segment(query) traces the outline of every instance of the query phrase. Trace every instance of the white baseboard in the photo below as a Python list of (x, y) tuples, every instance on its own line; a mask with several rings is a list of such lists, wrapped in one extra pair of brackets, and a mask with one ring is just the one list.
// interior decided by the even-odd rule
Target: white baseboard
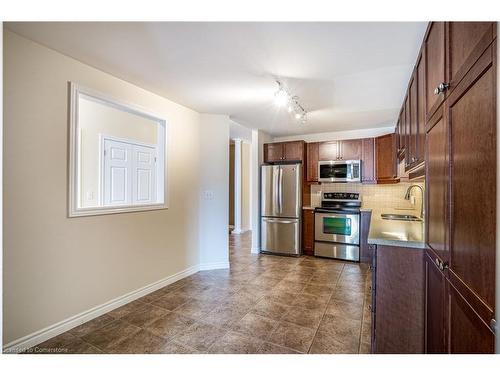
[(23, 350), (32, 347), (82, 324), (130, 302), (193, 274), (201, 270), (206, 270), (222, 268), (229, 268), (229, 262), (221, 262), (219, 263), (209, 263), (201, 265), (196, 265), (153, 283), (121, 296), (88, 310), (78, 314), (28, 335), (13, 341), (3, 346), (3, 353), (18, 353)]
[(227, 260), (226, 262), (220, 262), (204, 263), (200, 264), (199, 269), (201, 270), (199, 271), (208, 270), (222, 269), (226, 269), (230, 268), (230, 264)]

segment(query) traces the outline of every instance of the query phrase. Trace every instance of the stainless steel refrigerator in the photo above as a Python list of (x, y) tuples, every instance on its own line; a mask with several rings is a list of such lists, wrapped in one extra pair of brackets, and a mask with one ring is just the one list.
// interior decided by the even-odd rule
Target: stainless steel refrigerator
[(261, 252), (291, 255), (300, 255), (301, 251), (301, 218), (301, 202), (302, 168), (302, 164), (284, 164), (280, 165), (261, 165)]

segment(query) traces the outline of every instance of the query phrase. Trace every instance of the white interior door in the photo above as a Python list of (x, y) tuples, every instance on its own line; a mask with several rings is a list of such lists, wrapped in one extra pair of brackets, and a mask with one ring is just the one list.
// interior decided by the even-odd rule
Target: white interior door
[(156, 152), (155, 148), (146, 146), (134, 145), (133, 150), (133, 158), (134, 162), (132, 184), (132, 196), (133, 204), (147, 204), (156, 202)]
[(114, 206), (131, 204), (132, 200), (131, 197), (132, 183), (131, 174), (133, 162), (132, 159), (132, 147), (128, 143), (105, 139), (104, 142), (104, 171), (103, 175), (104, 205), (110, 206)]
[(103, 174), (103, 205), (108, 206), (133, 205), (151, 204), (156, 202), (156, 148), (144, 145), (140, 145), (129, 142), (115, 140), (104, 138), (103, 147)]

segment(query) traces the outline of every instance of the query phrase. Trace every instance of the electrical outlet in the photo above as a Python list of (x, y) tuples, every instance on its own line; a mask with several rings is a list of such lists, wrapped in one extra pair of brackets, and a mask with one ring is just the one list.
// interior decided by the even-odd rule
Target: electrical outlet
[(214, 198), (214, 192), (211, 190), (207, 190), (203, 191), (203, 199), (206, 200), (213, 200)]

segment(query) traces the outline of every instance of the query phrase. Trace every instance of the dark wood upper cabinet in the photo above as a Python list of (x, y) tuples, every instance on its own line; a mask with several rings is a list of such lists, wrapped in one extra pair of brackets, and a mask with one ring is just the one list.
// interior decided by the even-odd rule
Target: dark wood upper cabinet
[(417, 147), (418, 121), (417, 113), (418, 103), (418, 78), (415, 73), (411, 81), (409, 89), (409, 97), (410, 119), (409, 149), (408, 160), (408, 165), (412, 167), (417, 164), (418, 159), (417, 152), (418, 152)]
[(445, 22), (432, 22), (429, 26), (424, 43), (425, 68), (426, 74), (425, 87), (426, 85), (426, 119), (429, 119), (431, 115), (435, 112), (444, 99), (446, 90), (440, 93), (435, 93), (435, 91), (440, 85), (446, 83), (445, 60)]
[(406, 132), (407, 134), (406, 127), (406, 108), (404, 102), (403, 103), (402, 108), (400, 116), (401, 129), (400, 130), (400, 147), (401, 153), (400, 151), (401, 156), (405, 156), (407, 147), (406, 142)]
[(304, 158), (305, 145), (304, 141), (293, 141), (291, 142), (287, 142), (283, 143), (284, 149), (284, 160), (291, 161), (302, 161)]
[(328, 142), (321, 142), (319, 145), (319, 159), (320, 161), (331, 160), (338, 160), (339, 156), (340, 150), (339, 151), (340, 146), (338, 141), (332, 141)]
[(307, 143), (307, 165), (306, 178), (308, 182), (318, 182), (318, 172), (319, 150), (319, 142), (315, 142), (313, 143)]
[(426, 221), (425, 221), (427, 236), (427, 245), (431, 249), (439, 256), (441, 260), (447, 263), (449, 262), (448, 231), (449, 216), (448, 212), (449, 202), (448, 194), (449, 174), (449, 164), (448, 131), (447, 124), (443, 116), (443, 110), (441, 109), (434, 115), (429, 124), (430, 129), (427, 134), (427, 160), (426, 164), (427, 170), (426, 182), (427, 198)]
[(404, 105), (405, 107), (405, 141), (404, 139), (405, 145), (405, 166), (408, 167), (410, 163), (411, 157), (412, 152), (410, 143), (411, 133), (411, 116), (410, 99), (410, 95), (408, 94), (405, 99)]
[(458, 83), (470, 69), (484, 51), (491, 43), (496, 35), (496, 22), (447, 22), (446, 25), (447, 42), (448, 46), (447, 50), (448, 80), (450, 84), (450, 92)]
[(319, 160), (357, 160), (361, 159), (362, 149), (362, 139), (356, 139), (354, 140), (341, 140), (337, 141), (321, 142), (319, 145)]
[(362, 140), (362, 153), (361, 157), (362, 163), (362, 172), (361, 177), (363, 183), (376, 183), (375, 172), (375, 138), (367, 138)]
[(270, 163), (274, 162), (287, 161), (304, 161), (305, 157), (305, 141), (292, 141), (290, 142), (284, 142), (270, 143), (264, 144), (264, 162)]
[(416, 140), (417, 147), (416, 154), (417, 159), (416, 164), (424, 163), (425, 157), (425, 136), (426, 132), (425, 121), (426, 112), (425, 101), (425, 61), (424, 57), (420, 54), (417, 64), (416, 72), (418, 84), (417, 85), (417, 129), (415, 134), (417, 139)]
[(395, 133), (390, 134), (375, 138), (375, 163), (376, 179), (378, 183), (392, 183), (397, 182), (397, 171), (396, 164), (397, 162)]
[(396, 147), (398, 155), (398, 157), (401, 151), (401, 114), (400, 114), (397, 121), (395, 133), (396, 133)]
[(283, 144), (281, 143), (267, 143), (269, 144), (264, 144), (264, 162), (275, 162), (282, 161), (283, 159)]
[(456, 282), (463, 283), (464, 287), (477, 295), (493, 312), (495, 305), (495, 294), (496, 207), (496, 135), (496, 43), (493, 43), (460, 82), (448, 98), (445, 108), (449, 128), (451, 132), (451, 215), (450, 272), (456, 276)]
[(360, 160), (362, 156), (362, 139), (356, 139), (354, 140), (344, 140), (340, 141), (340, 156), (342, 160)]
[(429, 254), (425, 256), (425, 282), (426, 288), (425, 299), (426, 309), (425, 320), (426, 324), (425, 337), (425, 353), (439, 354), (447, 352), (446, 327), (447, 322), (446, 320), (447, 316), (446, 311), (447, 302), (446, 293), (446, 279), (444, 275), (436, 264), (434, 258)]

